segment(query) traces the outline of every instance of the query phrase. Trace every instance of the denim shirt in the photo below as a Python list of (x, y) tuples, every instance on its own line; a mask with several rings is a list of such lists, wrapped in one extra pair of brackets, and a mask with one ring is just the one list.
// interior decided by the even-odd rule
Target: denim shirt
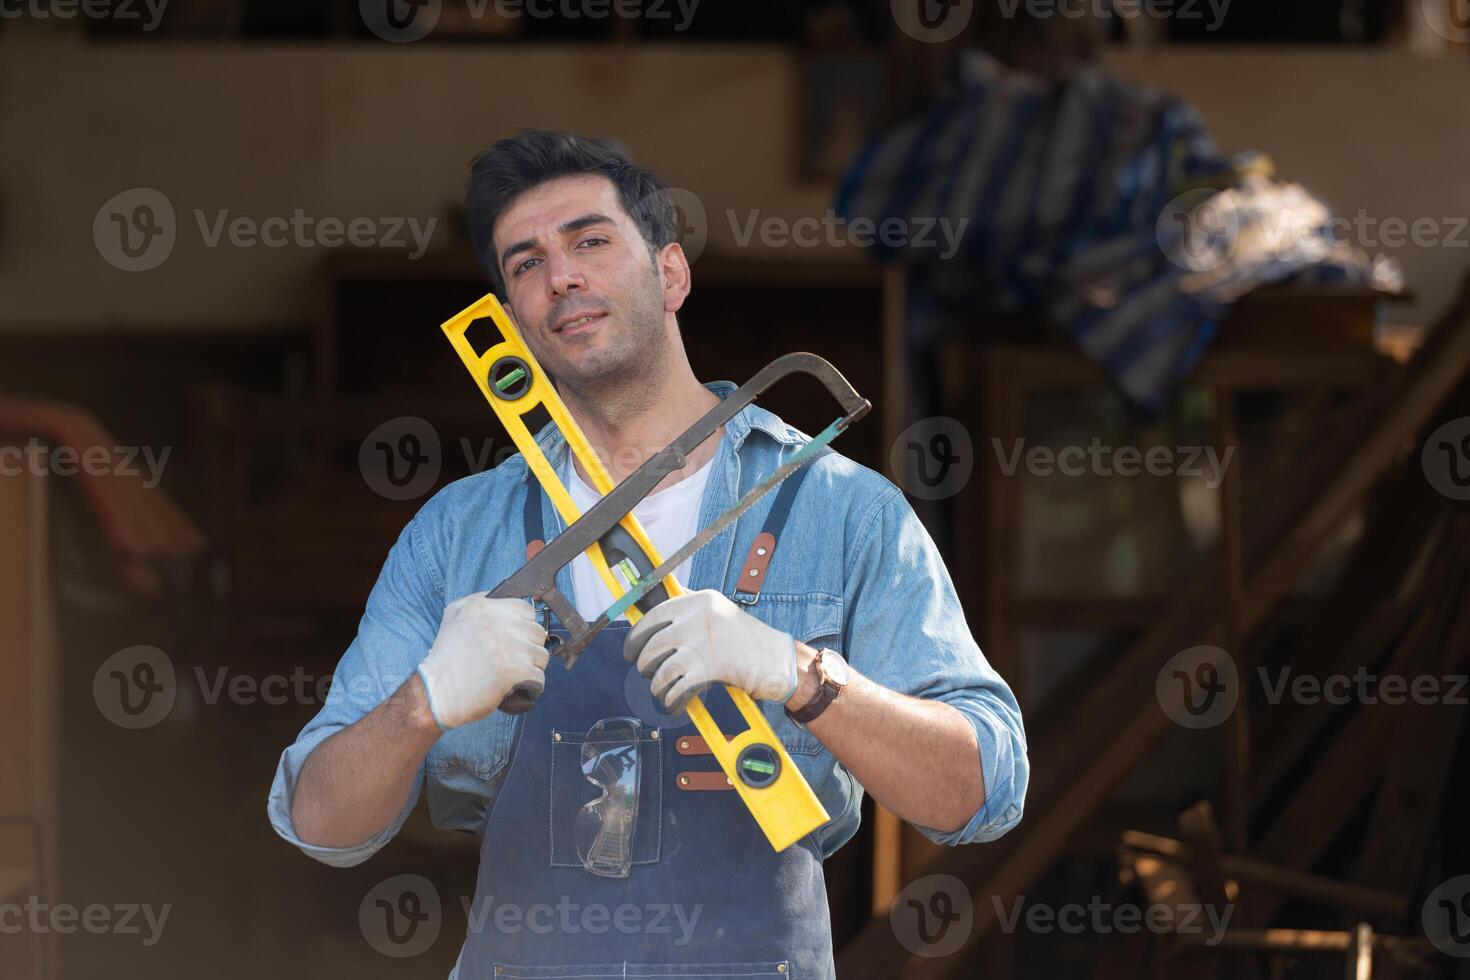
[[(919, 827), (931, 841), (951, 845), (996, 839), (1020, 821), (1030, 771), (1022, 718), (1011, 689), (987, 662), (971, 634), (947, 571), (932, 540), (899, 489), (880, 474), (829, 449), (811, 461), (756, 604), (746, 611), (812, 647), (836, 649), (862, 675), (895, 691), (952, 704), (974, 726), (985, 789), (984, 803), (963, 826), (951, 832)], [(280, 758), (267, 809), (279, 835), (322, 863), (343, 867), (362, 863), (395, 835), (423, 793), (436, 828), (481, 832), (488, 804), (504, 779), (519, 717), (500, 713), (445, 733), (428, 753), (402, 811), (384, 831), (353, 847), (320, 847), (299, 840), (291, 819), (291, 798), (303, 764), (318, 743), (364, 716), (405, 682), (428, 653), (447, 603), (469, 593), (489, 591), (526, 562), (522, 512), (533, 476), (522, 454), (515, 454), (493, 469), (454, 482), (436, 493), (401, 531), (370, 594), (356, 635), (338, 665), (325, 704)], [(753, 403), (726, 422), (703, 497), (698, 525), (707, 526), (811, 438)], [(824, 858), (850, 839), (859, 827), (863, 787), (812, 734), (789, 719), (779, 703), (760, 704), (788, 752), (832, 818), (817, 836)], [(694, 555), (687, 588), (735, 592), (741, 562), (770, 507), (772, 492)], [(567, 443), (552, 423), (536, 436), (549, 461), (559, 468), (567, 454)], [(543, 522), (552, 537), (566, 526), (543, 493)], [(556, 578), (564, 595), (573, 596), (569, 565)], [(723, 399), (736, 389), (732, 382), (705, 384)]]

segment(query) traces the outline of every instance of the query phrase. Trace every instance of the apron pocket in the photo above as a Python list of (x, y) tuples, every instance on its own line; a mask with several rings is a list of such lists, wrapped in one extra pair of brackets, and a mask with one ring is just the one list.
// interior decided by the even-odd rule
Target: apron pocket
[(496, 963), (494, 967), (495, 976), (507, 980), (592, 980), (596, 978), (739, 977), (792, 977), (789, 961), (711, 964), (644, 964), (622, 963), (567, 966), (524, 966)]
[[(578, 853), (576, 836), (577, 820), (584, 806), (602, 796), (602, 790), (583, 774), (582, 751), (586, 733), (555, 730), (548, 736), (551, 741), (549, 784), (550, 866), (581, 868), (583, 863)], [(638, 747), (639, 781), (638, 809), (632, 837), (631, 861), (633, 865), (658, 863), (661, 858), (664, 772), (662, 730), (641, 728)]]

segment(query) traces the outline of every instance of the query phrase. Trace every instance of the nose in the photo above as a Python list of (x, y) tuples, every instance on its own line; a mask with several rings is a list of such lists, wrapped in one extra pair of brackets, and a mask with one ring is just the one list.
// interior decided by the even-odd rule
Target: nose
[(587, 291), (588, 284), (577, 263), (571, 255), (563, 253), (548, 256), (548, 283), (554, 298), (567, 296), (576, 291)]

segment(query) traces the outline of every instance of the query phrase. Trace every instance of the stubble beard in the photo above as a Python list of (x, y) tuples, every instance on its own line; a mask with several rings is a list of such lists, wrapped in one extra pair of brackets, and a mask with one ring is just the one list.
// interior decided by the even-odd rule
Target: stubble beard
[[(602, 339), (599, 348), (580, 358), (564, 356), (557, 346), (562, 341), (553, 335), (551, 339), (552, 349), (538, 359), (560, 386), (590, 409), (596, 406), (604, 417), (616, 417), (626, 409), (644, 405), (656, 390), (664, 369), (664, 314), (661, 284), (657, 273), (651, 270), (632, 291), (627, 303), (605, 304), (616, 329)], [(549, 324), (564, 314), (557, 313), (549, 317)]]

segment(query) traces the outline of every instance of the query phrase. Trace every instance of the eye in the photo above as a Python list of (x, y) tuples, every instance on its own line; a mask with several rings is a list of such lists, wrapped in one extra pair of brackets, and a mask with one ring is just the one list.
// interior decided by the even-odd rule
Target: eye
[(607, 244), (609, 240), (603, 236), (597, 235), (593, 235), (579, 243), (579, 247), (591, 245)]
[(518, 275), (530, 268), (534, 262), (540, 261), (537, 257), (530, 257), (513, 266), (512, 275)]

